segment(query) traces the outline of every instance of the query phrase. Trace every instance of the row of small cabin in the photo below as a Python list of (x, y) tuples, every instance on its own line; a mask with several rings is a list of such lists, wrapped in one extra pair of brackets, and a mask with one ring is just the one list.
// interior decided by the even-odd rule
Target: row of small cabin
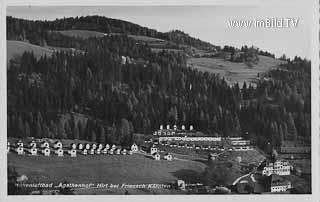
[[(80, 153), (84, 155), (91, 154), (121, 154), (125, 155), (128, 154), (130, 155), (134, 153), (134, 152), (138, 152), (138, 147), (135, 143), (131, 146), (130, 150), (117, 148), (115, 144), (111, 146), (108, 144), (105, 145), (99, 144), (98, 145), (94, 143), (92, 144), (84, 144), (78, 143), (80, 144), (71, 143), (70, 148), (71, 149), (66, 152), (72, 157), (76, 157), (77, 153), (77, 150), (80, 150)], [(36, 155), (38, 154), (38, 150), (36, 142), (33, 139), (32, 142), (31, 140), (26, 148), (26, 150), (32, 155)], [(40, 145), (41, 153), (45, 156), (50, 156), (51, 151), (49, 143), (45, 141), (43, 141)], [(56, 154), (59, 156), (63, 156), (64, 152), (62, 144), (60, 141), (56, 141), (53, 146), (54, 152)], [(23, 142), (20, 139), (16, 144), (16, 146), (15, 151), (19, 154), (17, 155), (21, 155), (25, 154), (24, 150), (24, 146)], [(10, 150), (10, 142), (8, 142), (7, 148), (7, 152), (11, 151)]]
[[(160, 160), (161, 158), (161, 156), (158, 149), (155, 145), (154, 145), (150, 147), (150, 153), (152, 157), (156, 160)], [(168, 153), (166, 153), (163, 157), (163, 159), (170, 161), (174, 160), (173, 159), (173, 158), (172, 154)]]

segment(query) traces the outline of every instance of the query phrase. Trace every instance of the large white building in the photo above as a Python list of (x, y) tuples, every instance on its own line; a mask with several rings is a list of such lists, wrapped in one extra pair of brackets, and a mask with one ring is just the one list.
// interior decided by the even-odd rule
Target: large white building
[(286, 192), (293, 188), (291, 182), (287, 180), (283, 179), (279, 176), (275, 175), (272, 175), (271, 180), (270, 188), (270, 192), (276, 193), (277, 192)]
[(269, 176), (273, 174), (282, 175), (290, 175), (291, 173), (292, 166), (286, 161), (275, 161), (274, 163), (270, 163), (266, 165), (263, 169), (262, 174), (263, 175)]

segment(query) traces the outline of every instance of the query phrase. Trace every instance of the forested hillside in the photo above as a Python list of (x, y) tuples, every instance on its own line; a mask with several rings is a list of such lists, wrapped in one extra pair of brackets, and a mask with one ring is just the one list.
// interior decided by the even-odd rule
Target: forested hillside
[(70, 37), (57, 33), (47, 31), (54, 30), (85, 29), (107, 33), (112, 32), (150, 36), (202, 48), (215, 47), (211, 45), (179, 32), (162, 33), (127, 22), (95, 16), (90, 17), (70, 18), (51, 21), (29, 21), (7, 17), (7, 39), (21, 40), (42, 46), (51, 46), (69, 48), (83, 51), (64, 51), (54, 52), (51, 58), (46, 56), (37, 59), (32, 52), (25, 52), (19, 62), (11, 61), (7, 70), (8, 102), (8, 136), (24, 137), (28, 136), (83, 139), (95, 141), (128, 144), (132, 141), (132, 133), (150, 133), (162, 124), (194, 125), (195, 129), (211, 135), (234, 136), (245, 135), (263, 149), (266, 149), (267, 142), (271, 142), (274, 146), (279, 146), (283, 140), (310, 142), (310, 80), (310, 62), (297, 57), (293, 60), (270, 72), (258, 82), (256, 89), (249, 84), (229, 86), (219, 75), (202, 72), (187, 67), (185, 54), (165, 51), (152, 52), (148, 44), (140, 43), (125, 35), (111, 35), (98, 38), (83, 39)]

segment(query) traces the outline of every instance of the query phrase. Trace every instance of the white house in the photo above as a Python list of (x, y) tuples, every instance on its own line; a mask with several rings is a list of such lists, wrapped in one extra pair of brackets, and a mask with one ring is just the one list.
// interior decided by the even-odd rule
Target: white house
[(108, 149), (106, 148), (105, 147), (102, 151), (103, 154), (107, 154), (108, 153)]
[(88, 154), (88, 150), (86, 148), (84, 149), (83, 149), (81, 153), (84, 155), (87, 155)]
[(17, 147), (15, 151), (19, 154), (17, 155), (23, 155), (24, 154), (24, 150), (23, 147), (19, 147), (21, 146)]
[(124, 149), (121, 151), (122, 155), (126, 155), (127, 153), (127, 151), (128, 150)]
[(163, 130), (163, 125), (160, 125), (160, 130)]
[(47, 147), (46, 147), (42, 149), (42, 154), (45, 156), (50, 156), (50, 149)]
[(115, 150), (116, 148), (117, 147), (113, 144), (111, 148), (111, 149)]
[(78, 148), (79, 150), (83, 150), (84, 146), (82, 143), (78, 143)]
[(108, 154), (113, 155), (114, 154), (114, 150), (112, 149), (111, 148), (108, 152)]
[(173, 156), (169, 153), (167, 153), (164, 157), (165, 160), (172, 161), (173, 160)]
[(91, 155), (94, 155), (95, 153), (95, 149), (91, 148), (89, 151), (90, 156)]
[(138, 148), (137, 144), (133, 143), (133, 145), (131, 147), (131, 151), (134, 152), (138, 152)]
[(175, 130), (177, 130), (177, 125), (174, 125), (173, 128)]
[(87, 143), (85, 146), (85, 149), (88, 150), (90, 149), (90, 144)]
[(49, 148), (49, 143), (47, 141), (43, 141), (41, 144), (41, 148), (45, 149), (43, 148)]
[(160, 160), (160, 154), (159, 153), (155, 153), (153, 156), (154, 159), (156, 160)]
[(128, 152), (129, 155), (132, 155), (133, 153), (132, 149), (131, 151), (130, 149)]
[(101, 144), (99, 144), (98, 147), (98, 149), (102, 150), (103, 149), (103, 145)]
[(37, 155), (37, 148), (33, 147), (32, 146), (29, 150), (29, 153), (33, 156)]
[(193, 124), (192, 126), (191, 124), (189, 128), (191, 132), (193, 130), (194, 130)]
[(100, 155), (101, 153), (101, 149), (97, 148), (99, 149), (96, 149), (96, 154)]
[(110, 145), (108, 144), (106, 144), (105, 147), (108, 151), (110, 149)]
[(150, 154), (152, 155), (157, 153), (158, 151), (157, 147), (153, 146), (150, 148)]
[(61, 148), (59, 148), (55, 150), (55, 154), (60, 157), (62, 157), (64, 152), (63, 153), (63, 149)]
[(121, 154), (121, 149), (119, 147), (116, 151), (116, 154), (119, 155)]
[(17, 148), (18, 147), (22, 147), (22, 149), (24, 145), (22, 141), (20, 140), (19, 139), (16, 143)]
[(166, 129), (167, 128), (168, 131), (170, 129), (170, 125), (167, 125)]
[(272, 175), (271, 180), (270, 191), (274, 193), (275, 192), (284, 192), (288, 191), (293, 188), (291, 182), (285, 179), (282, 179), (280, 176), (276, 175)]
[(70, 156), (72, 157), (76, 157), (77, 152), (76, 149), (71, 149), (69, 152)]
[(183, 130), (185, 130), (185, 125), (182, 125), (181, 128)]
[(97, 146), (94, 142), (91, 146), (91, 148), (95, 150), (97, 147)]
[(70, 149), (74, 150), (77, 149), (77, 145), (75, 143), (71, 143), (70, 145)]
[(36, 148), (36, 142), (33, 140), (29, 142), (29, 148)]
[(58, 149), (63, 147), (61, 142), (60, 141), (56, 141), (54, 144), (54, 149)]

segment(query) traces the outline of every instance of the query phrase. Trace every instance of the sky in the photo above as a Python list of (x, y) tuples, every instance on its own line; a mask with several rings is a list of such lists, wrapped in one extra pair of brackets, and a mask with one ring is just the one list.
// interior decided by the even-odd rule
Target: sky
[[(274, 54), (278, 57), (284, 54), (292, 58), (296, 55), (310, 59), (311, 57), (311, 35), (312, 17), (311, 12), (302, 1), (300, 5), (296, 4), (273, 6), (268, 5), (258, 6), (224, 6), (220, 5), (204, 6), (89, 6), (48, 6), (44, 7), (36, 6), (11, 6), (7, 7), (7, 15), (26, 19), (39, 20), (53, 20), (57, 18), (81, 16), (94, 15), (99, 15), (112, 18), (121, 19), (164, 32), (176, 29), (182, 30), (192, 36), (219, 46), (229, 45), (237, 47), (244, 45), (253, 45), (258, 47), (262, 50), (266, 50)], [(298, 19), (298, 23), (296, 27), (291, 26), (288, 28), (263, 28), (249, 27), (236, 28), (228, 26), (228, 20), (250, 20), (283, 19), (290, 18)]]

